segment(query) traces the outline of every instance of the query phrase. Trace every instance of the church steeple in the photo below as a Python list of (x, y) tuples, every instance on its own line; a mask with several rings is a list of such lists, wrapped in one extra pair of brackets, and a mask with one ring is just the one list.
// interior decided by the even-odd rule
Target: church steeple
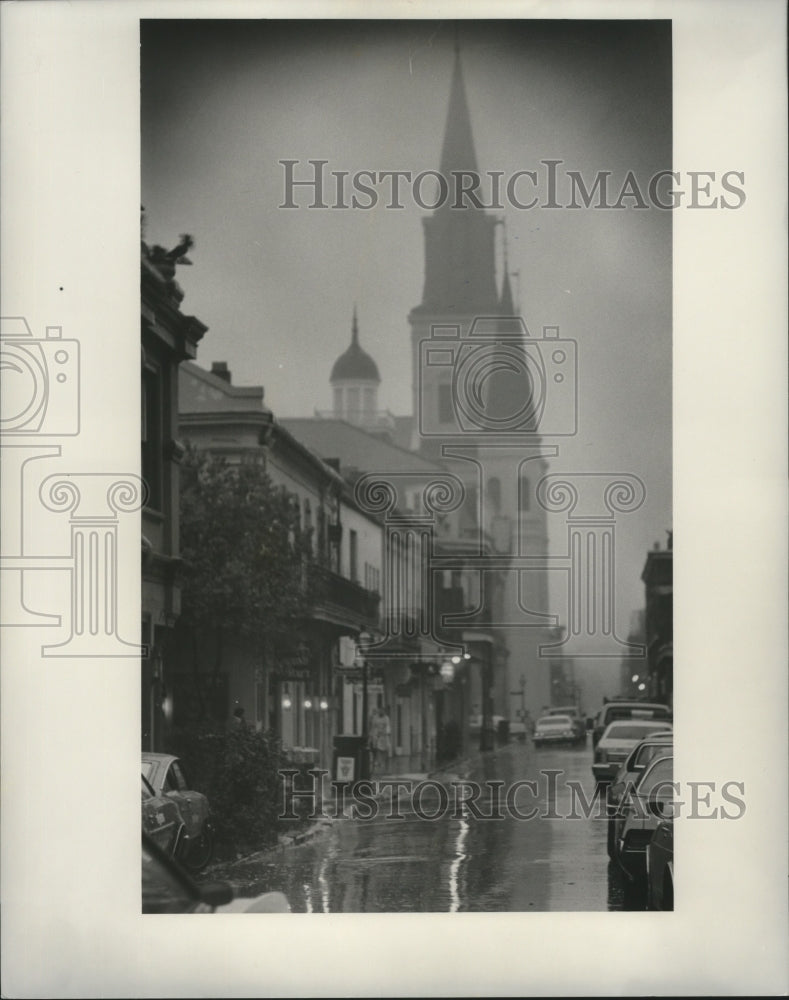
[(451, 171), (464, 170), (477, 172), (477, 164), (467, 100), (462, 70), (459, 47), (456, 42), (455, 49), (455, 58), (445, 130), (440, 163), (440, 172), (447, 179)]
[(465, 193), (469, 186), (468, 173), (478, 174), (478, 169), (460, 54), (456, 47), (446, 124), (440, 158), (440, 171), (445, 197), (436, 196), (437, 206), (423, 222), (425, 234), (425, 280), (421, 304), (413, 312), (417, 314), (471, 316), (496, 312), (499, 300), (495, 281), (494, 230), (497, 220), (488, 214)]

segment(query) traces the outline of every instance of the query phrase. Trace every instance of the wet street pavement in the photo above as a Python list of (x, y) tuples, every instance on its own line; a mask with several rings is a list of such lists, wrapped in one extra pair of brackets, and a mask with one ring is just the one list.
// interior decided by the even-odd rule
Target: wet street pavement
[[(215, 868), (210, 877), (230, 880), (238, 897), (279, 889), (286, 894), (294, 912), (313, 912), (604, 911), (636, 908), (619, 871), (607, 858), (604, 804), (584, 816), (583, 801), (592, 802), (591, 746), (536, 748), (529, 744), (511, 744), (423, 782), (419, 796), (403, 790), (393, 803), (387, 790), (377, 805), (369, 802), (358, 808), (371, 818), (339, 818), (326, 823), (322, 833), (300, 845), (292, 845)], [(467, 806), (460, 801), (471, 793), (457, 789), (462, 780), (482, 784), (482, 795)], [(513, 786), (530, 779), (536, 787)]]

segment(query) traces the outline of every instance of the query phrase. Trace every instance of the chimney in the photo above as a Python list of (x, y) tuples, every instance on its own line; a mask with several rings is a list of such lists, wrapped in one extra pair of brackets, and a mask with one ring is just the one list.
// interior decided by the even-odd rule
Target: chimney
[(216, 361), (212, 363), (211, 373), (227, 382), (229, 385), (231, 382), (231, 373), (228, 368), (227, 362), (223, 361)]

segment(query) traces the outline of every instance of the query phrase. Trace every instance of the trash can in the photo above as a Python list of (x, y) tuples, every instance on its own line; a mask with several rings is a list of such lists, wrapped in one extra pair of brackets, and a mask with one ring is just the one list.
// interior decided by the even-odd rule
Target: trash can
[(504, 718), (503, 718), (498, 721), (497, 728), (497, 739), (499, 744), (502, 745), (508, 743), (510, 735), (509, 726), (509, 720)]
[(335, 782), (346, 784), (352, 784), (357, 781), (370, 778), (370, 755), (368, 741), (365, 737), (354, 735), (339, 735), (334, 737), (333, 773), (332, 777)]

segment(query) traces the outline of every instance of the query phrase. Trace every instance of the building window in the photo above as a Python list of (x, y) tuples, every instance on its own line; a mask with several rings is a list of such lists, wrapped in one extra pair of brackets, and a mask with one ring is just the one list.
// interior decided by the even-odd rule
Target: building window
[(334, 403), (334, 412), (335, 416), (340, 417), (342, 414), (342, 387), (334, 387), (333, 393)]
[(529, 511), (531, 504), (531, 490), (529, 478), (521, 473), (519, 481), (519, 509), (522, 511)]
[(158, 369), (146, 368), (142, 371), (141, 388), (141, 463), (142, 475), (148, 490), (147, 506), (157, 510), (162, 510), (162, 484), (163, 472), (162, 467), (163, 445), (162, 392), (161, 374)]
[(363, 390), (364, 406), (364, 412), (366, 417), (371, 417), (374, 413), (374, 390), (371, 388), (366, 388)]
[(360, 403), (359, 399), (360, 391), (358, 388), (348, 388), (346, 391), (347, 406), (346, 419), (354, 421), (359, 419)]
[(454, 418), (454, 412), (452, 400), (452, 387), (450, 383), (440, 383), (438, 387), (438, 421), (443, 424), (453, 422)]
[(354, 582), (358, 582), (358, 536), (356, 530), (350, 530), (349, 535), (349, 571), (350, 579)]

